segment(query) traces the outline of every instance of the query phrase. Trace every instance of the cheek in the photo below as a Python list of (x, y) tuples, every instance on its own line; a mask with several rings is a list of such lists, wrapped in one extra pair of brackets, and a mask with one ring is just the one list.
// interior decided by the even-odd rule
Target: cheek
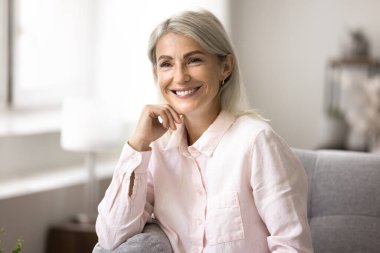
[(219, 83), (219, 81), (221, 77), (221, 70), (219, 65), (215, 64), (211, 66), (208, 66), (208, 68), (205, 68), (203, 74), (208, 80), (208, 81), (212, 83), (212, 84)]
[(214, 71), (212, 75), (208, 75), (207, 81), (208, 85), (208, 90), (211, 92), (217, 92), (219, 90), (220, 82), (218, 73), (215, 71)]
[(163, 93), (165, 90), (167, 86), (168, 82), (168, 78), (161, 74), (158, 74), (157, 77), (157, 83), (161, 92)]
[(159, 89), (161, 94), (165, 96), (167, 94), (166, 89), (166, 84), (165, 86), (162, 82), (158, 81), (158, 83)]

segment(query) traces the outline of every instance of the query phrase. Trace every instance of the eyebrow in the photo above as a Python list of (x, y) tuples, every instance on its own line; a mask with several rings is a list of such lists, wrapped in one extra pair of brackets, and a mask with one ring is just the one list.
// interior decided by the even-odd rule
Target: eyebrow
[[(199, 54), (206, 55), (205, 53), (199, 50), (196, 50), (189, 52), (184, 55), (183, 57), (184, 59), (195, 54)], [(162, 55), (158, 57), (157, 61), (160, 61), (162, 59), (173, 59), (173, 57), (166, 55)]]

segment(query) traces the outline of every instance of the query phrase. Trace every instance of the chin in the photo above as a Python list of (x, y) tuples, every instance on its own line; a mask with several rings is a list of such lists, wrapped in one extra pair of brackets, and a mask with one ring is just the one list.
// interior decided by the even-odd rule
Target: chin
[(196, 111), (196, 107), (192, 106), (184, 105), (172, 105), (174, 109), (175, 109), (177, 113), (184, 115), (191, 113), (195, 111)]

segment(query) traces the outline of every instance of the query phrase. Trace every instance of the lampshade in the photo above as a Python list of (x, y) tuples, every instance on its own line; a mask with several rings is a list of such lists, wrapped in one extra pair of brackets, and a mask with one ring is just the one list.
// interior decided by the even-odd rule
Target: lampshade
[(61, 131), (61, 145), (65, 150), (90, 152), (105, 151), (119, 147), (124, 140), (126, 131), (122, 121), (114, 115), (109, 106), (106, 106), (105, 104), (94, 98), (88, 97), (75, 97), (71, 98), (67, 98), (63, 101)]

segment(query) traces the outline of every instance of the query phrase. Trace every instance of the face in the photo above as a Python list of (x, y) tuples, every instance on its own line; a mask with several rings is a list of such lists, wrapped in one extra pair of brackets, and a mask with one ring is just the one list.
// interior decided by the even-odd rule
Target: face
[(161, 93), (167, 102), (180, 114), (188, 115), (195, 114), (206, 114), (220, 111), (220, 106), (219, 91), (221, 83), (231, 72), (225, 64), (219, 60), (217, 56), (208, 53), (194, 40), (188, 37), (172, 33), (168, 33), (160, 38), (157, 43), (156, 48), (157, 65), (155, 67), (156, 74)]

